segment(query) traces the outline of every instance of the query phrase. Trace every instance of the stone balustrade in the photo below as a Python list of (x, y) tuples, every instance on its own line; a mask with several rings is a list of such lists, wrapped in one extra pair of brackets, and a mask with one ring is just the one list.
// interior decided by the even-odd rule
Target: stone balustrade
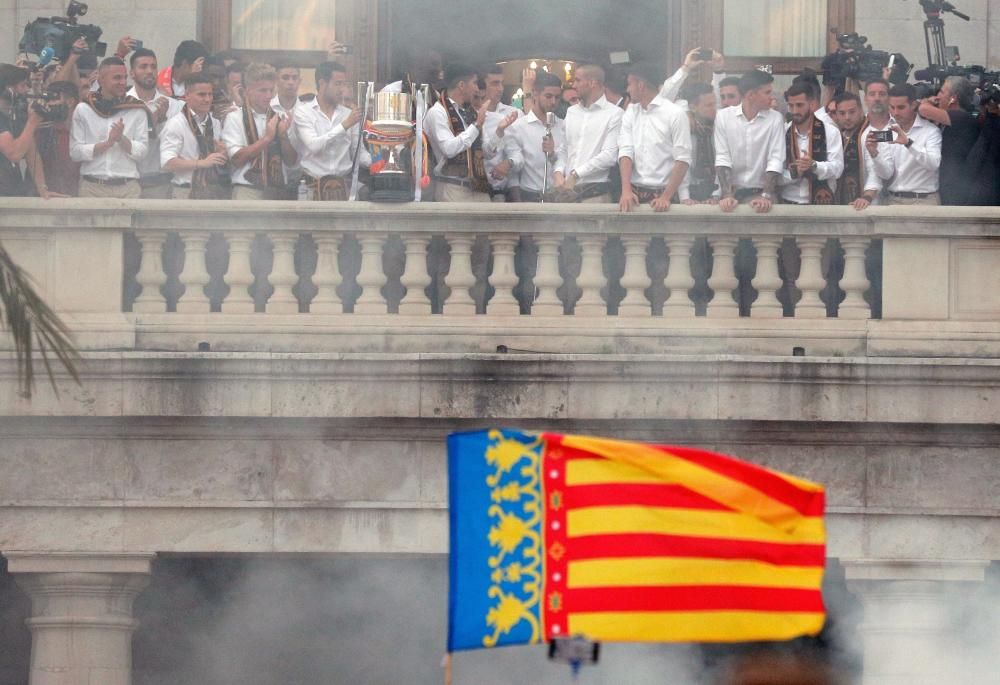
[(420, 334), (407, 342), (411, 351), (491, 350), (480, 333), (505, 333), (503, 344), (540, 351), (537, 337), (558, 332), (578, 341), (566, 351), (587, 352), (628, 351), (659, 352), (664, 342), (687, 344), (692, 351), (788, 352), (796, 346), (830, 354), (870, 353), (883, 338), (892, 353), (931, 350), (941, 336), (958, 341), (957, 354), (979, 356), (995, 353), (1000, 335), (1000, 216), (991, 208), (873, 208), (865, 213), (842, 207), (780, 207), (762, 216), (743, 208), (727, 216), (714, 207), (676, 207), (663, 216), (645, 210), (624, 216), (614, 207), (573, 206), (408, 204), (404, 205), (199, 202), (142, 202), (9, 200), (0, 223), (0, 239), (35, 277), (59, 312), (73, 321), (83, 347), (188, 348), (196, 332), (219, 333), (213, 340), (230, 349), (281, 349), (284, 334), (289, 350), (331, 350), (329, 338), (320, 343), (313, 333), (344, 332), (332, 349), (374, 351), (371, 332)]

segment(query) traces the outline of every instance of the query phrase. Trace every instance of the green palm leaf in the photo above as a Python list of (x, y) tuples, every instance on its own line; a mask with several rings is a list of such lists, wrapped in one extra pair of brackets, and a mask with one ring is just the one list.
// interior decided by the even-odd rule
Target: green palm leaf
[(23, 396), (30, 398), (34, 387), (34, 350), (40, 354), (52, 387), (58, 393), (49, 354), (53, 354), (73, 379), (79, 384), (77, 367), (80, 358), (72, 342), (68, 328), (36, 292), (29, 277), (12, 259), (5, 249), (0, 244), (0, 328), (8, 330), (14, 342), (18, 379)]

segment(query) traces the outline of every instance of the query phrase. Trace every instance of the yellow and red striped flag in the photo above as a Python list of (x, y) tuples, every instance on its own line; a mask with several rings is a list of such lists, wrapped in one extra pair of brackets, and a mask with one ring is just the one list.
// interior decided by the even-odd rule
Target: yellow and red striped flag
[(649, 642), (730, 642), (789, 639), (820, 632), (825, 619), (821, 588), (825, 558), (824, 491), (820, 485), (707, 451), (579, 436), (495, 430), (449, 436), (451, 548), (449, 650), (545, 642), (560, 636), (583, 635), (594, 641)]

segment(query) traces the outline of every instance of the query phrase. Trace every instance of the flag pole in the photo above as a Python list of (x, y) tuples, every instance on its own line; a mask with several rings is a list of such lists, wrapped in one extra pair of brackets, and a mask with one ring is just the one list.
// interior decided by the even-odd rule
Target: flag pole
[(444, 665), (444, 685), (452, 685), (453, 681), (452, 654), (453, 653), (449, 652), (445, 654)]

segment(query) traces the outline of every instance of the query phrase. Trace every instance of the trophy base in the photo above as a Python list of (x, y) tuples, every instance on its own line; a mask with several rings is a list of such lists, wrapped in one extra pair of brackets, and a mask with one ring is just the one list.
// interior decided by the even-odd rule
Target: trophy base
[(371, 177), (371, 185), (370, 202), (408, 202), (413, 201), (414, 197), (412, 177), (408, 174), (397, 172), (376, 175)]

